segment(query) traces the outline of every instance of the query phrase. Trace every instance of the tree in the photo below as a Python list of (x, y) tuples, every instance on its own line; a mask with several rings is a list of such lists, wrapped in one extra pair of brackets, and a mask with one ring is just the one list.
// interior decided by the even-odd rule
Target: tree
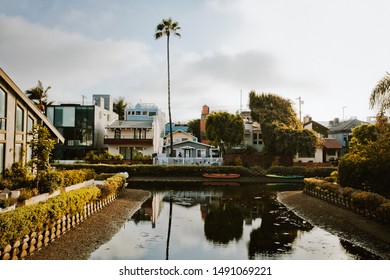
[(126, 109), (127, 104), (122, 96), (121, 98), (120, 96), (119, 100), (116, 100), (113, 105), (113, 111), (118, 114), (119, 121), (120, 120), (124, 120), (125, 109)]
[[(162, 22), (157, 25), (155, 34), (155, 38), (156, 40), (161, 38), (164, 36), (168, 37), (167, 38), (167, 56), (168, 90), (168, 109), (169, 119), (170, 135), (170, 139), (173, 139), (172, 124), (171, 110), (170, 99), (170, 54), (169, 50), (170, 42), (170, 36), (171, 34), (176, 36), (181, 37), (180, 33), (177, 31), (181, 29), (178, 22), (174, 22), (171, 18), (167, 19), (163, 19)], [(171, 141), (170, 144), (170, 156), (173, 157), (173, 141)]]
[(223, 154), (229, 151), (234, 147), (238, 145), (243, 141), (244, 135), (244, 123), (242, 117), (238, 114), (234, 115), (226, 112), (215, 112), (207, 115), (205, 126), (207, 138), (210, 140), (213, 145), (218, 146)]
[(384, 115), (385, 111), (390, 108), (390, 73), (386, 72), (386, 74), (377, 84), (374, 88), (371, 94), (370, 99), (370, 109), (372, 109), (377, 105), (379, 106), (379, 110), (378, 114), (380, 115)]
[(51, 153), (54, 148), (55, 141), (52, 138), (51, 140), (49, 131), (46, 127), (39, 125), (34, 125), (32, 131), (29, 133), (32, 137), (30, 142), (31, 154), (31, 159), (30, 164), (37, 175), (37, 185), (42, 174), (46, 172), (50, 169), (50, 159)]
[(258, 95), (252, 90), (249, 95), (249, 106), (251, 110), (251, 115), (253, 120), (259, 122), (261, 129), (265, 148), (265, 152), (274, 155), (295, 155), (298, 151), (308, 154), (313, 154), (317, 143), (317, 138), (312, 131), (303, 128), (294, 111), (290, 101), (275, 94), (267, 94), (263, 93)]
[(200, 119), (195, 119), (188, 122), (188, 132), (197, 137), (198, 141), (200, 141)]
[(26, 96), (33, 101), (40, 111), (45, 112), (46, 106), (50, 104), (51, 102), (47, 103), (48, 94), (48, 90), (52, 88), (49, 86), (45, 89), (43, 86), (42, 82), (38, 80), (38, 82), (37, 86), (26, 91)]

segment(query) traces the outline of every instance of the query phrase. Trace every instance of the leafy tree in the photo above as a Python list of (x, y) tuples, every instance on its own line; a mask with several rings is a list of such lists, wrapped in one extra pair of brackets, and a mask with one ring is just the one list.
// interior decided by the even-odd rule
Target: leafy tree
[(312, 131), (303, 128), (294, 111), (290, 101), (275, 94), (267, 94), (263, 93), (258, 95), (252, 90), (249, 95), (249, 106), (251, 110), (252, 119), (260, 123), (265, 148), (265, 152), (275, 155), (295, 155), (298, 151), (308, 154), (313, 154), (317, 143), (317, 138)]
[(188, 132), (195, 136), (199, 141), (200, 139), (200, 119), (195, 119), (188, 122)]
[(113, 111), (118, 114), (119, 121), (120, 120), (124, 120), (125, 108), (126, 110), (127, 103), (126, 103), (124, 98), (122, 97), (120, 97), (119, 100), (116, 100), (113, 105)]
[(51, 102), (47, 103), (48, 94), (48, 90), (52, 88), (49, 86), (45, 89), (43, 86), (42, 82), (38, 80), (38, 82), (37, 86), (30, 89), (25, 92), (29, 99), (30, 99), (35, 103), (39, 110), (40, 110), (45, 113), (46, 106), (50, 104)]
[(29, 163), (37, 175), (37, 185), (41, 177), (45, 172), (49, 171), (50, 167), (50, 159), (51, 153), (54, 148), (55, 141), (52, 138), (51, 140), (49, 131), (46, 127), (39, 125), (34, 125), (32, 130), (29, 134), (33, 137), (30, 142), (31, 152), (31, 160)]
[(212, 144), (219, 147), (223, 154), (231, 150), (235, 146), (239, 145), (243, 141), (244, 135), (244, 123), (242, 117), (238, 114), (234, 115), (226, 112), (215, 112), (207, 115), (205, 126), (207, 138), (211, 141)]
[[(156, 40), (161, 38), (164, 36), (168, 37), (167, 38), (167, 56), (168, 90), (168, 109), (169, 117), (170, 135), (170, 139), (173, 139), (172, 124), (171, 110), (170, 99), (170, 52), (169, 54), (170, 38), (171, 34), (176, 36), (181, 37), (180, 33), (178, 31), (181, 29), (178, 22), (174, 22), (171, 18), (167, 19), (163, 19), (162, 22), (157, 25), (155, 34), (155, 38)], [(172, 157), (174, 156), (173, 151), (174, 153), (173, 146), (173, 141), (171, 141), (170, 144), (170, 156)]]

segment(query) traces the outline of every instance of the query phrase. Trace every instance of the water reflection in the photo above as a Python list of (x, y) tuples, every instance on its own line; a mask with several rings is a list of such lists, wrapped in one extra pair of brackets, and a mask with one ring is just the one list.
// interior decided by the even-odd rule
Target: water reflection
[[(91, 259), (162, 259), (166, 258), (175, 259), (355, 259), (362, 258), (361, 251), (357, 255), (356, 250), (346, 249), (352, 247), (346, 242), (342, 242), (336, 237), (327, 232), (313, 226), (294, 214), (276, 200), (277, 192), (264, 186), (253, 186), (229, 187), (174, 188), (176, 190), (163, 189), (152, 189), (152, 195), (124, 226), (112, 240), (101, 247), (91, 255)], [(289, 190), (292, 186), (283, 186)]]

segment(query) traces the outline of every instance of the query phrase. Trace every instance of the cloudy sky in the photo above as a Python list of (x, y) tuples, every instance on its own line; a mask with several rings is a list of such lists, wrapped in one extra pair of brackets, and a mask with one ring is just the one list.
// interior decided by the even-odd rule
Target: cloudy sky
[(336, 117), (343, 118), (357, 117), (363, 120), (377, 112), (368, 109), (368, 102), (371, 91), (375, 85), (390, 69), (390, 0), (320, 0), (316, 1), (308, 0), (145, 0), (141, 1), (131, 0), (0, 0), (0, 66), (23, 91), (35, 86), (40, 79), (44, 86), (51, 86), (48, 100), (81, 103), (83, 94), (90, 103), (92, 94), (111, 94), (114, 98), (124, 97), (128, 103), (154, 103), (167, 112), (166, 39), (154, 40), (155, 27), (164, 18), (170, 17), (181, 25), (181, 38), (174, 37), (171, 41), (171, 99), (173, 120), (183, 122), (200, 117), (201, 106), (205, 104), (212, 110), (224, 110), (232, 113), (247, 108), (249, 90), (254, 90), (258, 93), (274, 93), (291, 100), (298, 112), (298, 98), (303, 99), (302, 116), (307, 114), (319, 121), (327, 121)]

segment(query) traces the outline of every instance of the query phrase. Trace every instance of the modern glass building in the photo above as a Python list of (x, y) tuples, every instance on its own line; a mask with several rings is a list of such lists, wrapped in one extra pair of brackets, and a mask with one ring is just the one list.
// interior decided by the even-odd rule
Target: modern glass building
[(53, 158), (56, 160), (71, 160), (84, 159), (88, 151), (95, 150), (100, 152), (108, 148), (104, 144), (105, 127), (110, 123), (118, 118), (117, 114), (104, 108), (104, 103), (100, 103), (102, 107), (94, 105), (64, 104), (58, 105), (49, 105), (46, 113), (48, 118), (61, 133), (65, 139), (65, 143), (62, 145), (57, 145), (53, 154)]

